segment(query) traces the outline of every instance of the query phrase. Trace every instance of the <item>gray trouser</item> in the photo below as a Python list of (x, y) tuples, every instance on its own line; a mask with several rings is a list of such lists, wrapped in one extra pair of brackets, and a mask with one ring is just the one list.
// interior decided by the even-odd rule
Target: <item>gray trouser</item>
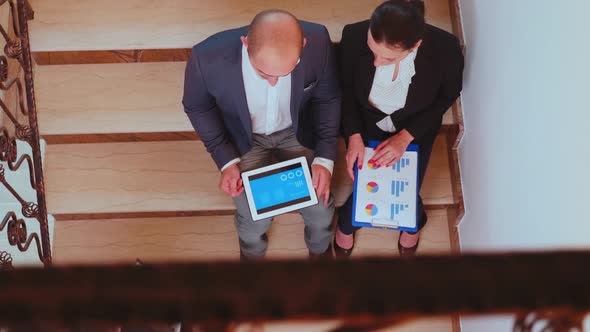
[[(301, 146), (297, 140), (293, 129), (289, 128), (269, 135), (253, 134), (253, 147), (249, 152), (242, 156), (239, 166), (241, 172), (269, 165), (273, 162), (273, 156), (279, 161), (305, 156), (310, 166), (313, 160), (313, 151)], [(272, 218), (253, 221), (245, 194), (243, 193), (234, 199), (236, 207), (235, 223), (239, 238), (240, 247), (242, 254), (249, 258), (259, 258), (265, 255), (269, 243), (265, 233), (271, 224)], [(329, 247), (333, 232), (331, 225), (334, 212), (334, 200), (332, 195), (327, 206), (323, 202), (323, 198), (317, 198), (320, 202), (316, 205), (299, 210), (304, 220), (305, 228), (304, 235), (305, 241), (310, 252), (316, 254), (324, 253)]]

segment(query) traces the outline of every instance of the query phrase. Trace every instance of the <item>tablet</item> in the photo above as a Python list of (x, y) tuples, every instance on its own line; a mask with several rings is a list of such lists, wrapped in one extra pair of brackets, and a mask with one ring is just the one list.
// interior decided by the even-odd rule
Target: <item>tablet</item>
[(242, 173), (243, 184), (253, 220), (260, 220), (314, 205), (318, 203), (307, 161), (305, 157), (301, 157)]

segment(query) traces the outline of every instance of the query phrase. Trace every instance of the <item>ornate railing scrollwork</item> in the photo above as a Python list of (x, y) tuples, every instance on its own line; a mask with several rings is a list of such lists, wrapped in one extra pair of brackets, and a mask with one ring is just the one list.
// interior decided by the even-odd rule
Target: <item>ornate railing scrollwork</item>
[[(41, 245), (38, 234), (35, 233), (28, 235), (27, 227), (25, 222), (23, 219), (19, 219), (14, 212), (9, 212), (4, 219), (0, 224), (0, 231), (6, 230), (8, 238), (8, 241), (11, 246), (16, 246), (19, 250), (24, 252), (28, 250), (32, 242), (34, 241), (38, 251), (38, 255), (42, 258)], [(23, 207), (23, 215), (27, 216), (25, 215), (25, 207)]]
[[(20, 252), (26, 252), (33, 243), (36, 247), (39, 258), (45, 265), (51, 264), (51, 255), (47, 213), (44, 190), (40, 144), (36, 110), (31, 57), (28, 32), (28, 20), (33, 19), (33, 11), (27, 0), (0, 0), (0, 9), (8, 10), (9, 23), (6, 27), (0, 23), (0, 40), (5, 40), (4, 54), (0, 54), (0, 92), (4, 93), (0, 101), (0, 115), (4, 120), (0, 132), (0, 191), (6, 190), (21, 207), (20, 211), (23, 217), (35, 220), (39, 223), (39, 234), (28, 229), (25, 219), (19, 219), (14, 211), (6, 211), (0, 208), (0, 218), (4, 218), (0, 226), (0, 233), (6, 231), (9, 245), (17, 247)], [(30, 189), (19, 187), (9, 183), (7, 172), (16, 172), (27, 167), (28, 171)], [(36, 201), (26, 201), (18, 191), (33, 189), (36, 193)], [(12, 257), (6, 252), (0, 252), (0, 261), (3, 268), (12, 262)], [(26, 154), (19, 150), (18, 140), (24, 142), (30, 146), (32, 153)]]
[(7, 252), (3, 251), (0, 251), (0, 271), (4, 271), (11, 270), (13, 269), (12, 264), (12, 259), (11, 255)]
[(537, 331), (550, 332), (583, 332), (584, 330), (583, 323), (585, 315), (584, 313), (579, 314), (563, 310), (565, 311), (546, 311), (534, 312), (518, 315), (515, 321), (513, 332), (533, 332)]

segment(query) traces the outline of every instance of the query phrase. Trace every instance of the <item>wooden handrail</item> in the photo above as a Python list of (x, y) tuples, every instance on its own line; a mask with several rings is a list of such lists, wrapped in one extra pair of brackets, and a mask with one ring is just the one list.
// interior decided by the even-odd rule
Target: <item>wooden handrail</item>
[(0, 273), (0, 322), (9, 323), (40, 321), (69, 322), (78, 321), (123, 322), (131, 321), (154, 322), (185, 321), (237, 321), (295, 319), (332, 319), (336, 318), (405, 316), (498, 313), (525, 313), (537, 310), (563, 310), (574, 313), (590, 311), (590, 252), (554, 252), (550, 253), (536, 253), (425, 257), (409, 260), (374, 258), (346, 261), (283, 261), (251, 263), (205, 263), (181, 265), (78, 267), (16, 270)]

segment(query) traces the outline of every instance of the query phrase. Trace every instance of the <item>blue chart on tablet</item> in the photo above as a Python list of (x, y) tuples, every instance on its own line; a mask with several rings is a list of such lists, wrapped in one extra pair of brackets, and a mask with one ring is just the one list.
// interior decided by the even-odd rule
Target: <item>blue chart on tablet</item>
[(253, 220), (258, 220), (275, 216), (284, 213), (301, 209), (318, 203), (317, 197), (312, 182), (310, 171), (304, 156), (242, 173), (244, 188)]
[(264, 213), (295, 203), (299, 203), (311, 200), (308, 188), (305, 179), (303, 169), (300, 165), (291, 165), (265, 173), (258, 174), (250, 177), (250, 185), (254, 194), (254, 204), (258, 213)]

